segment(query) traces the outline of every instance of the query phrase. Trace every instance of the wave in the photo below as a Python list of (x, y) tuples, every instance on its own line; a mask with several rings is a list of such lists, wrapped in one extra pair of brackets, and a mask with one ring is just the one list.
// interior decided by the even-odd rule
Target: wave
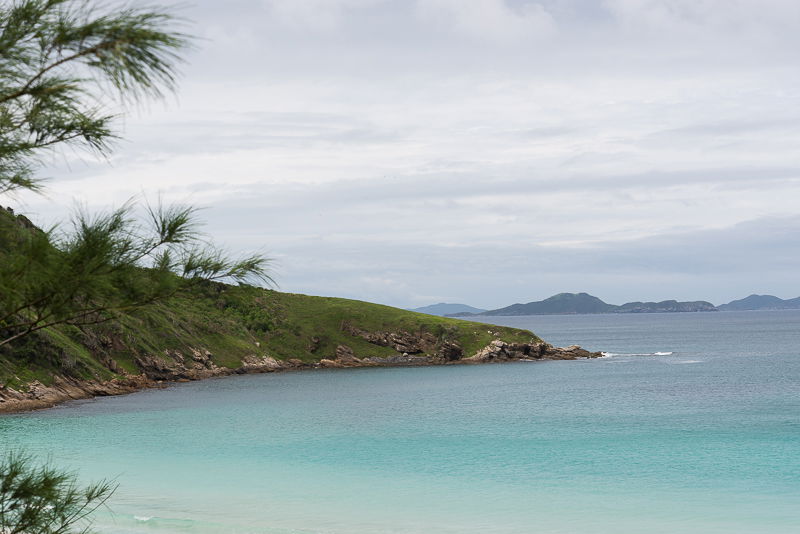
[(659, 352), (647, 353), (622, 353), (602, 352), (603, 357), (607, 358), (621, 356), (625, 357), (634, 356), (667, 356), (675, 354), (671, 351), (657, 351)]

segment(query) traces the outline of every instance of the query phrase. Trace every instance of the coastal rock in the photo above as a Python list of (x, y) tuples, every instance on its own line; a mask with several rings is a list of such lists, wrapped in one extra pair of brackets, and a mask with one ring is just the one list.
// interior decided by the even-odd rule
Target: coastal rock
[(357, 363), (359, 360), (356, 358), (352, 348), (346, 345), (338, 345), (335, 353), (336, 359), (343, 363), (346, 362), (350, 362)]
[(134, 360), (137, 366), (147, 378), (154, 380), (194, 380), (224, 374), (229, 374), (232, 370), (220, 368), (213, 362), (211, 353), (207, 350), (196, 348), (189, 348), (189, 358), (179, 350), (164, 350), (164, 358), (148, 354), (137, 354)]
[(512, 358), (507, 348), (508, 344), (501, 340), (494, 340), (485, 347), (472, 356), (463, 360), (463, 361), (471, 363), (479, 363), (504, 361), (508, 361)]
[(336, 351), (336, 359), (335, 361), (344, 367), (361, 367), (367, 365), (372, 365), (357, 357), (356, 357), (352, 348), (346, 345), (338, 345)]
[(55, 377), (53, 385), (45, 385), (37, 381), (28, 384), (26, 390), (20, 391), (5, 387), (0, 387), (0, 413), (6, 413), (47, 408), (66, 401), (101, 396), (117, 395), (133, 392), (156, 384), (143, 376), (133, 376), (103, 382), (97, 381), (86, 381), (61, 377)]
[(248, 355), (242, 358), (242, 362), (241, 369), (245, 372), (271, 372), (280, 370), (284, 368), (281, 362), (269, 356), (265, 355), (260, 357), (256, 355)]
[(582, 358), (594, 358), (603, 356), (601, 352), (590, 352), (576, 345), (562, 348), (553, 346), (545, 342), (519, 343), (510, 344), (499, 340), (495, 340), (472, 356), (461, 360), (467, 363), (477, 363), (500, 362), (531, 359), (541, 359), (572, 360)]
[(438, 343), (438, 338), (429, 332), (412, 333), (404, 331), (396, 332), (370, 332), (346, 323), (342, 328), (343, 331), (353, 336), (362, 338), (370, 343), (380, 346), (391, 347), (399, 353), (417, 354), (427, 352), (434, 352)]
[(459, 344), (452, 342), (442, 342), (436, 352), (436, 356), (448, 362), (460, 360), (463, 356), (463, 349)]

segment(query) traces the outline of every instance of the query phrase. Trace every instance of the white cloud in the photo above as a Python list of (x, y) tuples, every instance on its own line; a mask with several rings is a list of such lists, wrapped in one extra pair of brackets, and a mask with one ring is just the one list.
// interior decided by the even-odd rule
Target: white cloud
[[(129, 117), (121, 146), (110, 162), (57, 161), (44, 173), (54, 177), (48, 200), (25, 196), (23, 209), (42, 217), (62, 215), (76, 197), (97, 208), (145, 191), (208, 206), (209, 233), (236, 250), (265, 248), (280, 259), (279, 281), (286, 290), (342, 295), (402, 305), (421, 304), (432, 295), (498, 307), (526, 292), (539, 299), (555, 291), (584, 289), (614, 301), (676, 297), (709, 298), (699, 292), (711, 266), (681, 253), (693, 235), (724, 236), (727, 270), (713, 289), (719, 300), (741, 296), (766, 277), (734, 258), (774, 254), (785, 267), (797, 246), (796, 221), (790, 220), (800, 207), (800, 79), (792, 47), (779, 54), (774, 44), (797, 39), (789, 30), (798, 4), (772, 1), (760, 12), (755, 2), (655, 2), (571, 0), (321, 2), (236, 0), (231, 9), (204, 2), (187, 14), (213, 39), (193, 58), (178, 101)], [(781, 268), (763, 262), (785, 297), (794, 286)], [(771, 30), (775, 40), (763, 39), (743, 26)], [(648, 277), (658, 280), (658, 294), (646, 293)], [(647, 258), (664, 259), (661, 268)]]
[(743, 33), (757, 34), (766, 31), (770, 33), (792, 32), (796, 33), (797, 24), (800, 20), (800, 5), (794, 0), (605, 0), (605, 5), (619, 20), (630, 28), (638, 28), (644, 31), (690, 31), (728, 33), (733, 37), (744, 37)]
[(377, 5), (386, 0), (263, 0), (271, 16), (276, 17), (280, 23), (290, 27), (307, 30), (328, 31), (338, 29), (346, 19), (349, 13), (355, 10), (369, 8)]
[(555, 20), (540, 3), (526, 2), (514, 9), (503, 0), (417, 0), (417, 13), (425, 21), (436, 24), (444, 28), (478, 38), (504, 42), (551, 36), (557, 29)]

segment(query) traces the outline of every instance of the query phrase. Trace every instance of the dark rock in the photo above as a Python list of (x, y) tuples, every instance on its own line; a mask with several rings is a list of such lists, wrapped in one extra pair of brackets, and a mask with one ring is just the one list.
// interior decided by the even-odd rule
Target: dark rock
[(436, 352), (437, 356), (447, 361), (455, 361), (460, 360), (463, 356), (463, 351), (462, 347), (458, 344), (453, 342), (443, 342), (440, 346)]
[(427, 332), (413, 333), (403, 331), (399, 332), (370, 332), (356, 327), (349, 324), (344, 324), (342, 330), (353, 336), (362, 338), (370, 343), (380, 346), (390, 347), (400, 353), (417, 354), (425, 352), (434, 352), (438, 342), (437, 337)]

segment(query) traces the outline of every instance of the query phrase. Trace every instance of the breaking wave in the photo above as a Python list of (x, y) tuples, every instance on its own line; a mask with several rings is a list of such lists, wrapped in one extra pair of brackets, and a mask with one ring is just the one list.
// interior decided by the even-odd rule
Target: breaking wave
[(607, 358), (621, 356), (667, 356), (675, 354), (671, 351), (658, 351), (660, 352), (646, 353), (622, 353), (602, 352), (603, 357)]

